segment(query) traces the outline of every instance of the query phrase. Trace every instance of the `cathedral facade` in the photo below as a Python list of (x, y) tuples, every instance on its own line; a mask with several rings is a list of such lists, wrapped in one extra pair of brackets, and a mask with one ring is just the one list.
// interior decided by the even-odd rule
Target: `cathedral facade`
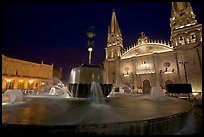
[(124, 84), (129, 86), (136, 91), (141, 88), (143, 93), (149, 93), (152, 86), (161, 85), (164, 89), (167, 84), (186, 83), (191, 84), (193, 92), (202, 92), (202, 24), (198, 24), (194, 14), (190, 2), (172, 2), (171, 16), (170, 21), (171, 35), (170, 42), (166, 42), (161, 40), (153, 40), (147, 36), (142, 31), (141, 35), (135, 43), (131, 46), (127, 48), (123, 48), (123, 40), (121, 31), (117, 21), (115, 11), (112, 12), (111, 24), (108, 28), (108, 32), (107, 47), (105, 48), (106, 54), (106, 58), (104, 62), (104, 71), (103, 75), (104, 79), (104, 83), (120, 84)]

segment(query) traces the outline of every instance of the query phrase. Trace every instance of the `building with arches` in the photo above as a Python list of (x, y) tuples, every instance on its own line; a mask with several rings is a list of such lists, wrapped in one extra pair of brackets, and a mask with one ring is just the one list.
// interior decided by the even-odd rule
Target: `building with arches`
[(106, 58), (104, 62), (104, 74), (103, 72), (104, 83), (121, 84), (125, 84), (130, 86), (136, 91), (139, 89), (143, 89), (143, 93), (149, 93), (152, 86), (161, 85), (164, 89), (167, 84), (176, 83), (187, 83), (191, 84), (193, 92), (202, 92), (202, 24), (198, 24), (194, 14), (190, 2), (172, 2), (171, 17), (170, 19), (171, 37), (169, 42), (164, 41), (160, 40), (154, 40), (146, 36), (144, 32), (142, 32), (140, 37), (130, 46), (126, 48), (123, 47), (123, 40), (121, 31), (117, 20), (115, 11), (112, 12), (111, 24), (108, 28), (108, 32), (107, 47), (105, 48), (106, 54)]
[(30, 90), (34, 90), (39, 88), (43, 85), (47, 84), (53, 77), (53, 63), (52, 65), (44, 64), (43, 61), (39, 64), (38, 63), (30, 62), (13, 58), (8, 57), (4, 55), (2, 55), (2, 93), (3, 93), (8, 89), (13, 89)]

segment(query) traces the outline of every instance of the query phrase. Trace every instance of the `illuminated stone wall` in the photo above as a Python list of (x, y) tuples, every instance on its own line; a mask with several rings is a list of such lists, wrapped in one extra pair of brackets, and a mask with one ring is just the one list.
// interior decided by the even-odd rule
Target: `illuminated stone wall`
[(13, 89), (32, 90), (38, 88), (44, 84), (46, 84), (53, 76), (53, 67), (54, 66), (41, 63), (41, 64), (30, 62), (12, 58), (2, 55), (2, 92), (3, 92), (7, 89)]
[[(192, 49), (193, 50), (181, 51), (172, 51), (168, 52), (151, 54), (142, 56), (134, 57), (123, 59), (118, 59), (110, 61), (105, 59), (104, 64), (105, 69), (104, 74), (104, 83), (121, 84), (126, 84), (132, 86), (136, 90), (141, 87), (143, 87), (144, 80), (148, 80), (150, 83), (150, 87), (160, 84), (164, 89), (170, 80), (173, 83), (186, 83), (186, 78), (187, 76), (187, 83), (191, 83), (193, 92), (202, 92), (202, 71), (200, 66), (198, 53), (200, 53), (200, 50)], [(183, 64), (178, 63), (183, 60), (184, 56), (186, 61), (187, 59), (189, 64), (186, 64), (186, 75)]]
[[(142, 32), (138, 40), (131, 45), (124, 47), (117, 43), (117, 37), (116, 32), (108, 33), (108, 41), (106, 49), (106, 58), (104, 62), (104, 70), (103, 74), (104, 79), (104, 83), (117, 84), (125, 84), (131, 86), (134, 90), (138, 90), (138, 88), (143, 88), (146, 84), (150, 88), (159, 84), (164, 88), (167, 84), (172, 83), (191, 83), (193, 92), (202, 92), (202, 24), (198, 24), (196, 20), (193, 11), (189, 2), (180, 2), (180, 4), (187, 5), (184, 10), (180, 11), (176, 2), (172, 2), (172, 12), (170, 20), (171, 34), (170, 42), (160, 40), (150, 39)], [(121, 53), (121, 56), (110, 56), (113, 49), (117, 53)], [(115, 24), (116, 28), (119, 28), (118, 24)], [(115, 17), (115, 12), (112, 16), (112, 18)], [(186, 63), (184, 67), (183, 61)], [(109, 27), (113, 29), (113, 26)], [(122, 47), (117, 49), (116, 47)], [(109, 43), (113, 43), (112, 45)], [(178, 9), (179, 11), (175, 10)]]
[(55, 77), (61, 80), (62, 78), (62, 68), (61, 67), (57, 68), (54, 67), (53, 70), (53, 77)]

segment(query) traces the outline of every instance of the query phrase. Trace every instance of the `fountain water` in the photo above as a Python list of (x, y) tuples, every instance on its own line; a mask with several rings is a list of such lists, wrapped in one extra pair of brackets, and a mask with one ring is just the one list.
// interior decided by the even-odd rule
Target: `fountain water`
[(23, 102), (23, 100), (22, 91), (18, 89), (14, 90), (13, 89), (9, 89), (8, 91), (7, 89), (2, 97), (2, 103), (9, 103), (13, 104), (17, 102)]
[(56, 95), (56, 91), (54, 87), (53, 86), (50, 90), (49, 94), (52, 95)]
[(91, 84), (91, 97), (94, 103), (97, 104), (105, 104), (105, 101), (103, 93), (100, 85), (98, 84), (100, 83), (96, 83), (94, 80)]
[[(91, 85), (91, 90), (93, 102), (89, 100), (60, 99), (48, 98), (38, 98), (37, 101), (33, 98), (25, 98), (26, 105), (22, 105), (17, 107), (10, 107), (4, 106), (2, 109), (2, 123), (6, 125), (5, 127), (9, 132), (11, 128), (10, 125), (12, 126), (12, 131), (17, 132), (26, 131), (30, 133), (32, 132), (34, 133), (36, 129), (42, 129), (38, 127), (44, 126), (43, 127), (44, 130), (46, 126), (46, 130), (42, 132), (48, 131), (52, 133), (61, 133), (66, 131), (67, 134), (98, 134), (119, 135), (123, 134), (130, 135), (130, 134), (135, 135), (170, 134), (174, 134), (180, 130), (185, 125), (190, 113), (192, 109), (192, 104), (186, 101), (170, 97), (167, 97), (165, 101), (161, 104), (156, 102), (149, 99), (149, 95), (133, 96), (123, 96), (111, 98), (111, 97), (104, 99), (100, 87), (97, 83), (93, 81)], [(27, 126), (31, 127), (24, 130), (20, 130), (13, 125), (20, 125), (22, 128)], [(25, 110), (30, 110), (31, 111), (25, 113), (24, 109)], [(19, 114), (23, 116), (24, 117), (19, 117)], [(136, 103), (140, 103), (139, 105)]]
[(166, 99), (165, 95), (162, 88), (160, 88), (162, 87), (158, 85), (157, 87), (153, 87), (151, 88), (150, 99), (154, 101), (165, 101)]
[(128, 86), (123, 84), (119, 84), (121, 85), (117, 85), (113, 86), (113, 87), (110, 93), (107, 97), (116, 97), (122, 95), (133, 95), (131, 96), (140, 95), (133, 92), (132, 91), (131, 87)]
[(54, 78), (50, 80), (47, 84), (43, 86), (39, 89), (35, 90), (35, 93), (38, 93), (34, 95), (29, 95), (25, 97), (47, 97), (51, 98), (49, 97), (64, 98), (68, 98), (72, 97), (72, 95), (68, 89), (59, 79), (54, 77)]

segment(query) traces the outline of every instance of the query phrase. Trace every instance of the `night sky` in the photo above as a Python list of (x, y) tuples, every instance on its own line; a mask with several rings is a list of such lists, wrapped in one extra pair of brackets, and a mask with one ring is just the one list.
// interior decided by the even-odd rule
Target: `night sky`
[[(75, 3), (67, 2), (69, 3), (61, 2), (34, 2), (8, 3), (4, 2), (2, 5), (3, 19), (3, 33), (2, 54), (10, 57), (32, 62), (41, 63), (42, 59), (45, 64), (54, 64), (54, 66), (63, 68), (63, 79), (67, 80), (72, 67), (79, 65), (82, 62), (87, 65), (88, 61), (88, 57), (86, 33), (90, 27), (94, 26), (96, 32), (95, 45), (92, 56), (93, 58), (92, 63), (99, 64), (103, 62), (105, 58), (105, 49), (107, 40), (108, 26), (111, 22), (112, 10), (115, 9), (116, 15), (123, 37), (124, 47), (130, 46), (132, 44), (136, 41), (142, 31), (150, 38), (155, 39), (159, 39), (169, 41), (170, 35), (170, 28), (171, 2), (157, 2), (152, 3), (148, 2), (143, 3), (133, 2), (111, 2), (88, 2)], [(202, 23), (201, 8), (201, 3), (196, 3), (190, 2), (198, 23)]]

